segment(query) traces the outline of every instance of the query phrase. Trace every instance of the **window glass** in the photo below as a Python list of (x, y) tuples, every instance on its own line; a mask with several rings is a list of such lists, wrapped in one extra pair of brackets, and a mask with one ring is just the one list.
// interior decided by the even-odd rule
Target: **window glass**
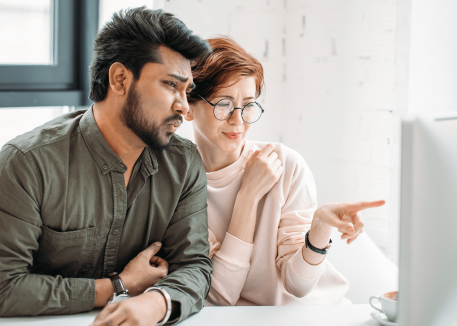
[(0, 149), (6, 143), (17, 136), (27, 132), (61, 115), (70, 111), (70, 107), (42, 107), (38, 108), (0, 108)]
[(53, 0), (0, 0), (0, 42), (1, 46), (0, 57), (0, 65), (53, 65)]

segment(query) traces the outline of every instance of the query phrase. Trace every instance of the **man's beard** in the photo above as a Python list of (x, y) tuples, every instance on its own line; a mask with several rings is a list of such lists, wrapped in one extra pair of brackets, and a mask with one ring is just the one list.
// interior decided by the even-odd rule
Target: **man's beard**
[[(165, 143), (160, 139), (159, 134), (160, 130), (155, 122), (148, 123), (146, 115), (142, 108), (139, 95), (136, 89), (136, 81), (134, 81), (131, 86), (125, 103), (122, 109), (121, 117), (125, 125), (137, 135), (148, 147), (160, 150), (164, 150), (170, 146), (171, 142), (172, 132), (166, 132), (169, 139), (169, 141)], [(182, 116), (178, 114), (178, 115), (168, 117), (164, 122), (164, 124), (177, 120), (182, 123)]]

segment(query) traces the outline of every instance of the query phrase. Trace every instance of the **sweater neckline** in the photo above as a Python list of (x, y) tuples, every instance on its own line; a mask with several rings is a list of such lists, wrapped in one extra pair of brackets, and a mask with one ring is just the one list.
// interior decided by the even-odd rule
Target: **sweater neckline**
[(251, 141), (245, 140), (244, 147), (240, 156), (235, 162), (228, 166), (222, 169), (212, 172), (208, 172), (206, 173), (208, 184), (212, 184), (217, 183), (230, 176), (244, 169), (247, 162), (252, 153), (251, 149), (252, 149), (253, 144)]

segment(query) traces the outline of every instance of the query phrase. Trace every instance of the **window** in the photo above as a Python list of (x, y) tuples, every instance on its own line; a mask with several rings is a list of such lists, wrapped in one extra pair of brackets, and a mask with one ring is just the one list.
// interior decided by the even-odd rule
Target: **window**
[(53, 25), (54, 21), (53, 16), (53, 8), (51, 0), (0, 0), (0, 41), (3, 49), (0, 52), (0, 65), (50, 65), (54, 63)]
[(98, 25), (98, 0), (0, 0), (0, 41), (8, 46), (2, 46), (0, 58), (0, 107), (62, 106), (81, 106), (89, 104), (88, 95), (89, 84), (88, 69), (92, 55), (92, 47)]

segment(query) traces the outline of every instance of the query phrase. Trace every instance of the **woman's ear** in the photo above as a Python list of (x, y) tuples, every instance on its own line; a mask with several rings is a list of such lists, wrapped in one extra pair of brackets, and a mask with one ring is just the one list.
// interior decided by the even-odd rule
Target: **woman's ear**
[(190, 122), (191, 120), (192, 122), (193, 118), (192, 112), (193, 114), (194, 106), (191, 104), (189, 104), (189, 109), (185, 116), (184, 117), (185, 120)]

